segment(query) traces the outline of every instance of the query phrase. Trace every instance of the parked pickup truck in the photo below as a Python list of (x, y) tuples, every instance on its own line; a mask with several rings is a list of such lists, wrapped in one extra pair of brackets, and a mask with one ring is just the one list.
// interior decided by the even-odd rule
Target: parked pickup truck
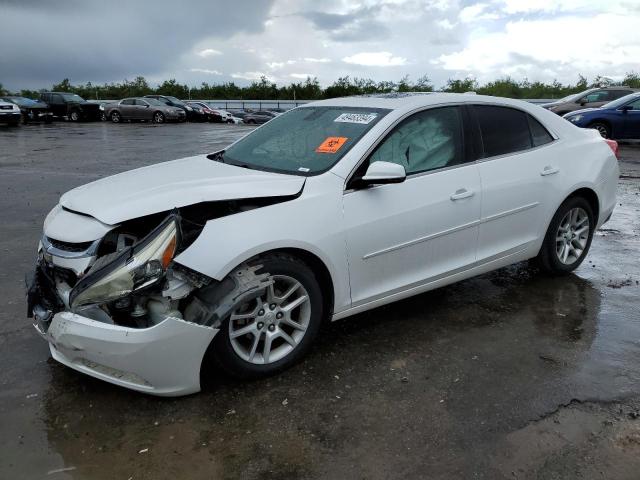
[(64, 92), (44, 92), (40, 94), (40, 99), (48, 104), (55, 117), (66, 118), (71, 121), (92, 120), (100, 120), (100, 115), (99, 104), (88, 102), (76, 94)]

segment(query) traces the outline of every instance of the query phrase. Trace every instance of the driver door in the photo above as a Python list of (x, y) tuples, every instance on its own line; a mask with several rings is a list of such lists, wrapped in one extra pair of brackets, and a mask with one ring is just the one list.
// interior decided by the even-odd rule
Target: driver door
[(625, 105), (631, 108), (622, 114), (623, 122), (623, 134), (624, 138), (635, 139), (640, 139), (640, 99), (637, 99)]
[(606, 90), (598, 90), (587, 95), (580, 100), (581, 108), (594, 108), (599, 107), (607, 103), (613, 99), (610, 91)]
[(150, 104), (144, 100), (140, 99), (135, 99), (134, 114), (134, 118), (140, 120), (151, 120), (153, 112), (153, 109), (150, 108)]
[[(412, 115), (397, 125), (356, 171), (343, 196), (343, 205), (353, 307), (456, 273), (470, 267), (475, 263), (481, 205), (481, 186), (478, 168), (464, 144), (463, 125), (464, 112), (461, 107), (453, 106), (429, 109)], [(369, 165), (376, 161), (399, 163), (405, 168), (407, 179), (401, 183), (358, 188), (357, 178), (362, 177)]]

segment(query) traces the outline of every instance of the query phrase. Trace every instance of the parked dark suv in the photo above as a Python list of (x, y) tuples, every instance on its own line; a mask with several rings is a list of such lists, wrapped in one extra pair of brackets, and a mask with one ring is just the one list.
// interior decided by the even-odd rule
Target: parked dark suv
[(73, 121), (88, 120), (100, 120), (100, 115), (99, 104), (88, 102), (76, 94), (64, 92), (44, 92), (40, 94), (40, 99), (48, 104), (55, 117), (65, 117), (69, 120)]
[(553, 102), (541, 105), (543, 107), (559, 115), (563, 115), (576, 110), (587, 108), (596, 108), (617, 99), (635, 92), (638, 90), (624, 86), (613, 87), (593, 88), (579, 93), (573, 94)]

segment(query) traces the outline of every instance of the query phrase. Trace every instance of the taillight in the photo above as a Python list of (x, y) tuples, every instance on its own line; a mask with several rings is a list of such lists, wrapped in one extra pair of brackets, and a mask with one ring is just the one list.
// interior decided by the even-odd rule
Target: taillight
[(604, 140), (609, 146), (613, 152), (617, 159), (618, 158), (619, 160), (618, 152), (619, 154), (619, 147), (617, 141), (609, 139), (604, 139)]

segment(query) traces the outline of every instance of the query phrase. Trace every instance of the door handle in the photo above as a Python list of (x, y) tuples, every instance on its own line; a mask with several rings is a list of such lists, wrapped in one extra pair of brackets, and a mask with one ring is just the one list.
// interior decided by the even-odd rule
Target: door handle
[(560, 169), (559, 168), (548, 165), (549, 166), (545, 166), (543, 170), (540, 174), (543, 176), (553, 175), (554, 174), (559, 173)]
[(460, 188), (462, 189), (459, 189), (453, 194), (450, 197), (451, 200), (454, 201), (460, 200), (466, 198), (472, 197), (475, 193), (471, 190), (468, 190), (464, 188)]

